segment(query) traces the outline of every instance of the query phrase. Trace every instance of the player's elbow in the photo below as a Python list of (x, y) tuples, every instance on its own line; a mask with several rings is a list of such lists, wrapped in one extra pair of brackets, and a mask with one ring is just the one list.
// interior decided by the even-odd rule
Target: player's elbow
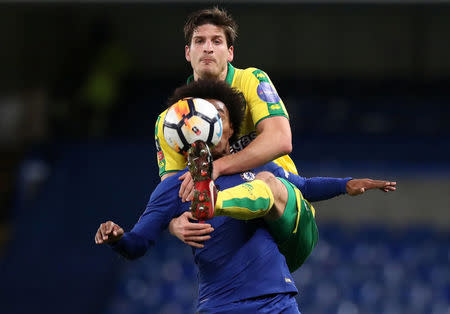
[(283, 136), (279, 142), (279, 148), (280, 155), (286, 155), (291, 153), (292, 151), (292, 142), (290, 137), (287, 137)]
[(278, 148), (280, 155), (286, 155), (291, 153), (293, 148), (292, 145), (292, 136), (290, 130), (284, 128), (280, 128), (276, 134), (276, 138), (274, 139), (278, 144)]
[(286, 143), (283, 143), (281, 150), (283, 155), (286, 155), (291, 153), (292, 151), (292, 144), (290, 141)]
[(271, 151), (275, 153), (277, 157), (289, 154), (292, 152), (292, 136), (290, 126), (288, 120), (283, 117), (273, 117), (262, 122), (259, 126), (258, 131), (260, 135), (265, 139), (264, 143), (267, 144), (267, 147), (270, 147)]

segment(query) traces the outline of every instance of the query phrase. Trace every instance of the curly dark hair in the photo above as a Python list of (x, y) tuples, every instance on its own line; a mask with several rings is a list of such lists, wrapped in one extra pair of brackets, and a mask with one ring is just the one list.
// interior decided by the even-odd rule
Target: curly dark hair
[(233, 45), (237, 37), (237, 31), (238, 27), (236, 23), (231, 16), (224, 10), (217, 7), (212, 7), (214, 8), (200, 10), (193, 13), (189, 16), (184, 26), (184, 33), (186, 44), (189, 46), (191, 43), (194, 31), (198, 27), (205, 24), (211, 24), (219, 27), (223, 29), (225, 33), (228, 48)]
[(182, 86), (176, 89), (172, 95), (168, 99), (167, 104), (169, 107), (181, 99), (189, 97), (207, 99), (215, 99), (224, 103), (229, 113), (230, 122), (234, 132), (229, 142), (232, 143), (237, 140), (237, 139), (245, 113), (246, 105), (245, 99), (242, 93), (232, 87), (224, 81), (218, 80), (198, 80)]

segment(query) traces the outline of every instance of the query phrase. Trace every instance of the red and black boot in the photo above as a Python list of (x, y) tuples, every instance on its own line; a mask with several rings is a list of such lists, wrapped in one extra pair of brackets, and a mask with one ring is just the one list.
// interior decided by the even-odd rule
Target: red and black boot
[(214, 210), (217, 194), (217, 190), (213, 180), (212, 181), (213, 163), (209, 148), (205, 142), (201, 141), (197, 141), (192, 144), (188, 152), (188, 167), (194, 182), (194, 194), (190, 209), (194, 217), (201, 221), (211, 219), (214, 215)]

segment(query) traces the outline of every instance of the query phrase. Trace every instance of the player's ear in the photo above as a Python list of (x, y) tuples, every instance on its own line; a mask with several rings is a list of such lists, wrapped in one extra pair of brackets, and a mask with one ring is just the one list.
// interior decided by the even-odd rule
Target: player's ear
[(233, 125), (230, 121), (230, 139), (234, 133), (234, 130)]
[(187, 44), (185, 47), (185, 57), (188, 62), (191, 62), (190, 52), (190, 48)]
[(234, 47), (232, 46), (231, 45), (228, 49), (228, 56), (227, 60), (228, 62), (232, 62), (234, 57)]

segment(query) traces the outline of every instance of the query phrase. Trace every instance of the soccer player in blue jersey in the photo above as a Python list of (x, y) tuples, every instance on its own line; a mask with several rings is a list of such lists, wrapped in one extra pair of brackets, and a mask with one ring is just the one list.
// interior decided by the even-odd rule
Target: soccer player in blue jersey
[[(215, 231), (209, 241), (205, 242), (204, 247), (193, 249), (194, 258), (198, 268), (199, 292), (197, 311), (203, 313), (299, 313), (294, 295), (298, 293), (285, 258), (280, 252), (284, 239), (277, 239), (278, 246), (262, 219), (238, 220), (228, 216), (244, 219), (267, 216), (267, 221), (273, 221), (274, 225), (288, 223), (289, 226), (277, 226), (284, 230), (294, 228), (301, 241), (309, 246), (304, 250), (309, 250), (314, 247), (317, 235), (312, 209), (299, 193), (298, 187), (309, 198), (323, 199), (342, 194), (350, 179), (315, 178), (317, 180), (309, 180), (288, 173), (277, 165), (271, 163), (244, 175), (238, 174), (220, 177), (214, 182), (222, 188), (217, 197), (215, 217), (209, 221)], [(172, 219), (181, 215), (189, 210), (189, 204), (182, 202), (177, 192), (181, 182), (177, 179), (187, 171), (183, 170), (161, 182), (152, 194), (146, 209), (136, 224), (130, 232), (126, 232), (118, 225), (110, 221), (100, 225), (95, 237), (96, 244), (110, 244), (113, 249), (127, 258), (133, 259), (142, 256), (153, 244)], [(211, 81), (207, 83), (202, 82), (184, 87), (187, 94), (197, 97), (210, 93), (211, 97), (206, 97), (216, 106), (223, 120), (224, 129), (221, 141), (213, 150), (213, 154), (218, 157), (229, 153), (230, 139), (234, 133), (233, 126), (238, 125), (242, 116), (236, 106), (240, 101), (238, 94), (220, 81)], [(385, 183), (379, 188), (388, 189), (393, 186)], [(276, 179), (271, 172), (285, 179)], [(302, 236), (309, 231), (310, 236)], [(236, 94), (227, 97), (231, 92)], [(257, 174), (254, 179), (251, 173)], [(222, 95), (218, 90), (225, 91)], [(286, 178), (295, 184), (289, 183)]]

